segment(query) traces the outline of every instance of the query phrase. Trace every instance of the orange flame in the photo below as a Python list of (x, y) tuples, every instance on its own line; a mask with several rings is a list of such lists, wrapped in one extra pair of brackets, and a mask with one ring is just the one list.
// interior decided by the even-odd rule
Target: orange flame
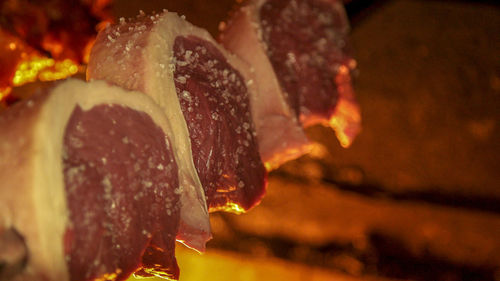
[(79, 65), (69, 59), (59, 61), (36, 54), (29, 55), (23, 52), (22, 60), (18, 65), (12, 80), (12, 86), (18, 86), (39, 80), (42, 81), (50, 81), (62, 79), (76, 74), (80, 68)]
[(350, 146), (352, 142), (361, 129), (361, 114), (360, 109), (354, 98), (354, 91), (352, 87), (349, 68), (354, 68), (356, 64), (354, 60), (350, 60), (349, 67), (344, 65), (340, 66), (338, 73), (335, 78), (335, 80), (338, 86), (337, 88), (339, 93), (339, 100), (334, 112), (325, 126), (329, 126), (334, 130), (339, 141), (342, 147), (346, 148)]
[(216, 207), (212, 207), (209, 212), (213, 212), (222, 211), (237, 214), (241, 214), (246, 212), (246, 210), (236, 203), (230, 202), (222, 206)]
[(276, 169), (281, 165), (286, 162), (293, 160), (305, 154), (307, 154), (312, 150), (313, 146), (312, 144), (307, 144), (302, 146), (298, 147), (291, 148), (276, 154), (272, 156), (272, 158), (265, 162), (264, 165), (267, 171), (269, 172)]
[[(3, 12), (6, 18), (0, 27), (0, 62), (3, 66), (0, 72), (0, 102), (5, 102), (6, 98), (12, 93), (12, 88), (36, 81), (50, 81), (63, 79), (85, 71), (82, 63), (87, 63), (91, 48), (98, 30), (105, 23), (111, 22), (112, 18), (106, 10), (109, 6), (112, 0), (83, 0), (78, 4), (69, 4), (63, 0), (53, 3), (53, 7), (44, 6), (43, 2), (18, 1), (5, 4), (7, 10)], [(25, 27), (40, 24), (39, 30), (43, 31), (42, 35), (36, 34)], [(99, 22), (96, 26), (82, 27), (81, 21), (86, 19), (94, 23)], [(57, 8), (62, 9), (63, 17), (54, 17), (52, 11)], [(73, 8), (81, 10), (76, 17), (69, 11)], [(39, 7), (46, 7), (40, 11)], [(74, 7), (70, 5), (78, 5)]]

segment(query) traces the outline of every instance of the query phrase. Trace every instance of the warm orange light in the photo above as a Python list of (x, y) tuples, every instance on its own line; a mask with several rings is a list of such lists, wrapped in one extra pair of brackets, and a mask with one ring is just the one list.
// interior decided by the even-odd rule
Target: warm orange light
[(68, 59), (61, 61), (56, 61), (53, 59), (41, 56), (37, 54), (31, 55), (23, 54), (23, 61), (19, 63), (12, 81), (12, 86), (18, 86), (38, 80), (43, 81), (52, 81), (66, 78), (75, 74), (78, 72), (79, 68), (77, 64)]
[[(351, 84), (351, 79), (348, 66), (341, 65), (339, 71), (335, 78), (335, 80), (338, 86), (339, 100), (334, 112), (328, 122), (323, 125), (330, 126), (334, 131), (342, 147), (349, 147), (357, 134), (361, 131), (361, 116), (360, 109), (354, 98), (354, 91)], [(355, 67), (356, 63), (353, 59), (349, 64), (349, 67)]]
[(116, 280), (117, 276), (123, 271), (121, 269), (117, 269), (116, 272), (112, 273), (105, 274), (101, 277), (95, 279), (95, 281), (111, 281)]
[(48, 69), (44, 70), (40, 73), (39, 78), (42, 81), (50, 81), (62, 79), (71, 76), (75, 74), (79, 71), (80, 67), (75, 63), (68, 59), (66, 59), (62, 61), (56, 61), (54, 65), (53, 69)]
[[(5, 11), (1, 11), (2, 17), (6, 17), (6, 25), (2, 24), (0, 31), (0, 95), (0, 101), (5, 101), (7, 96), (11, 93), (13, 87), (36, 81), (50, 81), (64, 79), (83, 70), (83, 64), (88, 63), (88, 56), (98, 31), (113, 21), (110, 11), (111, 0), (93, 0), (77, 1), (71, 4), (67, 4), (63, 1), (57, 1), (48, 8), (44, 9), (42, 3), (24, 0), (22, 1), (8, 1)], [(86, 10), (75, 15), (70, 10), (74, 9)], [(95, 26), (87, 24), (100, 22)], [(37, 28), (30, 28), (35, 24)]]
[(4, 69), (5, 73), (14, 73), (12, 74), (3, 76), (4, 81), (0, 81), (0, 101), (4, 100), (12, 91), (12, 88), (36, 81), (51, 81), (63, 79), (74, 75), (80, 71), (83, 71), (82, 66), (69, 59), (56, 60), (42, 55), (37, 51), (27, 46), (21, 42), (12, 42), (7, 44), (7, 49), (13, 52), (11, 59), (11, 67), (7, 69)]
[(313, 158), (318, 159), (322, 159), (326, 158), (328, 154), (328, 150), (326, 146), (322, 144), (317, 142), (313, 142), (310, 146), (310, 151), (308, 155)]
[[(355, 136), (356, 136), (360, 129), (358, 125), (353, 126), (353, 123), (357, 123), (353, 120), (360, 120), (360, 116), (359, 111), (357, 106), (346, 102), (340, 102), (338, 106), (335, 114), (330, 119), (328, 124), (331, 128), (335, 130), (336, 135), (342, 147), (346, 148), (350, 146)], [(353, 116), (357, 114), (357, 117)]]
[(143, 268), (142, 270), (146, 273), (152, 275), (152, 276), (156, 276), (155, 279), (150, 279), (153, 277), (149, 277), (134, 276), (134, 275), (127, 280), (138, 280), (136, 279), (142, 280), (146, 279), (147, 280), (156, 280), (156, 279), (157, 278), (161, 280), (171, 281), (175, 281), (178, 279), (176, 279), (162, 271), (157, 269), (153, 269)]
[(42, 46), (44, 50), (49, 51), (53, 58), (54, 57), (60, 57), (61, 53), (63, 52), (64, 48), (63, 44), (50, 36), (50, 34), (46, 36), (45, 35), (42, 41)]
[(9, 87), (5, 88), (0, 88), (0, 101), (2, 100), (9, 95), (12, 89)]
[(95, 38), (91, 40), (89, 40), (89, 41), (85, 47), (84, 50), (83, 59), (83, 63), (88, 64), (90, 57), (90, 53), (95, 42)]
[[(267, 257), (254, 257), (247, 255), (213, 249), (209, 249), (204, 255), (200, 255), (183, 247), (178, 245), (176, 248), (176, 256), (181, 270), (180, 281), (274, 281), (278, 280), (297, 281), (347, 281), (360, 280), (360, 278), (348, 276), (344, 274), (314, 266), (309, 266)], [(160, 281), (164, 280), (157, 277), (150, 278), (130, 277), (127, 281)]]
[[(36, 80), (40, 71), (43, 69), (50, 67), (54, 65), (54, 60), (50, 59), (35, 55), (30, 57), (19, 63), (15, 72), (12, 82), (14, 86), (19, 86)], [(23, 57), (27, 57), (29, 56), (23, 53)]]
[(230, 203), (226, 203), (226, 205), (213, 208), (210, 208), (210, 212), (222, 211), (237, 214), (241, 214), (246, 212), (246, 210), (237, 204), (232, 202), (228, 202)]
[(278, 168), (278, 167), (284, 163), (295, 159), (301, 156), (310, 152), (313, 147), (312, 144), (308, 144), (300, 147), (292, 148), (286, 150), (280, 153), (274, 154), (272, 158), (265, 162), (264, 165), (266, 169), (268, 172)]
[(113, 22), (110, 20), (105, 20), (103, 21), (98, 24), (97, 23), (96, 30), (99, 32), (103, 30), (111, 24)]

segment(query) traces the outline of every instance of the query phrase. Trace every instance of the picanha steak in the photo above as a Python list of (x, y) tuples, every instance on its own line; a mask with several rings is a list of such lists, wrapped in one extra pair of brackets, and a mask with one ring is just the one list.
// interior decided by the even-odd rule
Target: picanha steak
[(174, 254), (175, 240), (179, 226), (181, 204), (179, 199), (183, 186), (179, 183), (198, 180), (193, 166), (190, 173), (178, 172), (187, 167), (174, 149), (171, 127), (163, 112), (148, 96), (135, 92), (129, 92), (101, 81), (87, 83), (76, 80), (68, 80), (47, 91), (43, 92), (8, 109), (0, 117), (0, 155), (0, 244), (11, 247), (11, 260), (3, 261), (2, 276), (5, 280), (91, 280), (104, 277), (100, 280), (124, 280), (134, 272), (143, 276), (166, 276), (177, 279), (179, 271)]
[(322, 123), (335, 129), (342, 146), (348, 146), (360, 129), (360, 112), (355, 100), (350, 78), (350, 72), (355, 66), (355, 62), (349, 54), (347, 38), (349, 26), (342, 3), (337, 0), (252, 0), (246, 2), (233, 13), (221, 31), (220, 40), (225, 47), (256, 69), (256, 82), (269, 92), (266, 96), (279, 96), (304, 127)]
[(132, 274), (178, 280), (179, 270), (174, 253), (176, 240), (199, 251), (204, 251), (206, 241), (211, 238), (208, 211), (245, 211), (256, 205), (264, 196), (268, 171), (307, 152), (310, 146), (302, 128), (319, 123), (333, 127), (342, 145), (348, 146), (359, 130), (360, 116), (350, 79), (355, 63), (349, 55), (346, 38), (349, 27), (341, 3), (335, 0), (249, 0), (236, 11), (222, 30), (220, 42), (243, 60), (223, 49), (205, 30), (195, 27), (176, 14), (167, 12), (149, 16), (142, 14), (131, 20), (124, 19), (100, 32), (91, 53), (87, 76), (91, 82), (68, 80), (12, 107), (0, 116), (0, 206), (0, 280), (124, 280)]
[[(250, 85), (246, 65), (219, 46), (207, 31), (192, 25), (175, 14), (166, 12), (152, 16), (141, 15), (132, 21), (121, 20), (118, 24), (110, 26), (99, 34), (91, 53), (88, 69), (88, 79), (102, 79), (126, 88), (139, 90), (151, 96), (162, 106), (172, 122), (188, 139), (194, 163), (201, 181), (209, 211), (221, 210), (238, 211), (247, 210), (256, 205), (264, 195), (266, 183), (266, 172), (260, 157), (254, 126), (251, 115), (250, 95), (253, 90)], [(200, 248), (202, 243), (196, 243), (195, 247)]]

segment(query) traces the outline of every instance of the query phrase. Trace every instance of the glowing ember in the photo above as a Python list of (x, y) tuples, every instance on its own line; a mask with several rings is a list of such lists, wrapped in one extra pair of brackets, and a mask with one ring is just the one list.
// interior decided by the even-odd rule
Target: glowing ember
[(96, 281), (105, 281), (116, 280), (116, 278), (121, 272), (120, 268), (119, 270), (118, 268), (115, 273), (107, 274), (105, 274), (101, 277), (94, 280)]
[(14, 87), (38, 80), (43, 81), (50, 81), (62, 79), (68, 77), (77, 73), (79, 69), (79, 65), (68, 59), (61, 61), (56, 61), (50, 58), (42, 57), (38, 55), (32, 55), (27, 59), (23, 58), (23, 60), (18, 66), (12, 81)]
[(97, 32), (104, 24), (112, 21), (107, 10), (112, 0), (90, 0), (68, 1), (56, 0), (49, 3), (41, 0), (30, 1), (26, 0), (8, 0), (0, 2), (0, 14), (2, 18), (0, 22), (0, 63), (2, 67), (0, 71), (0, 102), (5, 101), (11, 92), (13, 87), (36, 81), (52, 81), (66, 78), (84, 70), (82, 64), (87, 62), (89, 53)]
[[(273, 156), (270, 161), (265, 162), (264, 165), (267, 171), (271, 171), (278, 168), (283, 163), (292, 160), (298, 156), (302, 155), (307, 154), (311, 151), (312, 147), (312, 145), (304, 145), (304, 146), (297, 148), (291, 148)], [(291, 155), (295, 157), (290, 157)]]
[(9, 87), (1, 89), (0, 90), (0, 101), (3, 100), (6, 96), (10, 94), (11, 90), (11, 88)]
[[(339, 71), (335, 78), (337, 85), (337, 89), (339, 93), (339, 100), (334, 112), (327, 124), (323, 124), (326, 126), (330, 126), (335, 132), (342, 147), (349, 147), (354, 139), (361, 129), (360, 122), (361, 124), (361, 115), (359, 107), (354, 98), (354, 91), (352, 87), (348, 66), (341, 65)], [(351, 63), (352, 68), (356, 67), (353, 59)]]
[(216, 208), (212, 208), (211, 207), (210, 212), (222, 211), (237, 214), (241, 214), (247, 212), (242, 207), (237, 204), (232, 202), (229, 202), (222, 206)]
[[(10, 93), (13, 87), (19, 86), (39, 80), (40, 81), (52, 81), (66, 78), (84, 70), (83, 67), (69, 59), (57, 60), (41, 55), (39, 52), (31, 50), (31, 52), (22, 51), (17, 57), (18, 61), (17, 64), (13, 70), (10, 70), (13, 74), (4, 75), (8, 78), (0, 83), (4, 87), (0, 87), (0, 101), (6, 98)], [(13, 43), (10, 43), (9, 46), (17, 46)], [(26, 49), (30, 49), (25, 47), (24, 47)]]

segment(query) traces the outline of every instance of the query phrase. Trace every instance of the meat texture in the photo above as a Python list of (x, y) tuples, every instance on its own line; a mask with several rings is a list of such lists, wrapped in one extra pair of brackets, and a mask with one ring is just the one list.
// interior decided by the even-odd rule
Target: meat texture
[(3, 129), (0, 135), (0, 244), (2, 249), (0, 275), (3, 280), (124, 280), (134, 272), (143, 276), (158, 276), (178, 278), (179, 271), (174, 254), (175, 240), (179, 225), (180, 211), (179, 195), (182, 191), (179, 182), (196, 179), (184, 179), (189, 175), (178, 171), (179, 158), (171, 143), (172, 130), (162, 110), (145, 95), (126, 91), (102, 82), (85, 83), (75, 80), (61, 83), (51, 90), (39, 94), (10, 108), (0, 116), (0, 124)]
[[(91, 53), (87, 74), (89, 79), (102, 79), (127, 89), (138, 90), (151, 96), (164, 110), (174, 130), (175, 149), (181, 156), (184, 162), (193, 164), (189, 132), (181, 109), (172, 79), (173, 64), (170, 60), (173, 51), (168, 49), (166, 38), (173, 35), (171, 29), (162, 36), (158, 30), (158, 18), (142, 15), (133, 22), (127, 22), (122, 17), (119, 24), (106, 28), (103, 32), (99, 33)], [(199, 181), (195, 183), (185, 183), (181, 197), (183, 208), (181, 212), (181, 224), (177, 239), (190, 247), (204, 252), (205, 242), (211, 238), (206, 200), (202, 185)]]
[[(350, 56), (346, 37), (350, 28), (341, 1), (335, 0), (253, 0), (247, 2), (233, 13), (227, 24), (222, 25), (220, 40), (227, 49), (241, 57), (255, 68), (257, 87), (261, 87), (260, 94), (265, 97), (261, 99), (262, 103), (271, 104), (285, 114), (291, 114), (298, 118), (302, 126), (307, 127), (318, 123), (330, 126), (335, 130), (342, 145), (347, 147), (360, 129), (360, 112), (355, 100), (350, 79), (350, 72), (355, 66), (355, 62)], [(264, 120), (270, 113), (264, 111), (259, 114)], [(292, 150), (297, 145), (293, 142), (290, 146)], [(274, 101), (264, 101), (272, 96)]]
[(103, 79), (127, 88), (140, 90), (154, 98), (157, 103), (161, 105), (181, 137), (187, 138), (184, 149), (189, 149), (202, 184), (209, 211), (223, 210), (239, 212), (255, 206), (264, 195), (266, 180), (266, 171), (261, 161), (253, 122), (251, 116), (249, 96), (253, 94), (252, 81), (247, 78), (252, 76), (245, 64), (219, 46), (205, 30), (195, 27), (175, 14), (166, 12), (152, 16), (141, 15), (129, 21), (122, 20), (117, 24), (107, 28), (99, 34), (91, 53), (87, 74), (89, 79)]

